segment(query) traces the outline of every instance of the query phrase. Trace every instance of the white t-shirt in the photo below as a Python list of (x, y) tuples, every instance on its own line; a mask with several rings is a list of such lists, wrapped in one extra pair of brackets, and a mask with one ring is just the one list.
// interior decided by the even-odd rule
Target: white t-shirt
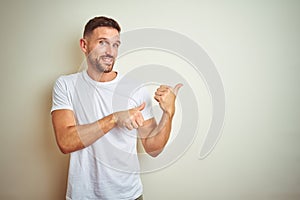
[[(114, 200), (131, 200), (139, 197), (142, 193), (142, 185), (139, 174), (139, 163), (137, 155), (137, 132), (135, 129), (130, 131), (125, 128), (116, 127), (110, 131), (91, 145), (81, 150), (71, 153), (68, 178), (68, 185), (66, 199), (79, 200), (101, 199)], [(116, 111), (127, 110), (146, 102), (146, 106), (142, 113), (145, 120), (152, 118), (151, 99), (146, 90), (142, 88), (139, 84), (133, 82), (123, 81), (119, 74), (115, 79), (109, 82), (97, 82), (90, 78), (86, 71), (83, 71), (78, 73), (59, 77), (56, 82), (53, 91), (53, 103), (51, 111), (62, 109), (68, 109), (74, 112), (77, 125), (92, 123)]]

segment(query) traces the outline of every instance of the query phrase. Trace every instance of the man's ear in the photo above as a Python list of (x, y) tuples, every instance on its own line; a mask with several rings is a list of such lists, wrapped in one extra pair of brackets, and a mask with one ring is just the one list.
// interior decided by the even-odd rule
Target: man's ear
[(87, 43), (86, 39), (82, 38), (80, 40), (80, 45), (81, 49), (85, 54), (87, 51)]

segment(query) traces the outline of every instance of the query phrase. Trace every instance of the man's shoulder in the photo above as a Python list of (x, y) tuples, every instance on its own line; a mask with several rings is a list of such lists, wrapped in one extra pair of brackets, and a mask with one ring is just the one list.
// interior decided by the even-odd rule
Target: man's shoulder
[(58, 79), (65, 80), (73, 80), (78, 78), (81, 73), (82, 75), (82, 72), (76, 72), (78, 73), (64, 74), (59, 76)]
[(68, 83), (66, 84), (70, 83), (75, 82), (79, 79), (77, 78), (83, 73), (81, 72), (76, 72), (78, 73), (66, 74), (61, 75), (57, 78), (56, 82), (64, 83)]

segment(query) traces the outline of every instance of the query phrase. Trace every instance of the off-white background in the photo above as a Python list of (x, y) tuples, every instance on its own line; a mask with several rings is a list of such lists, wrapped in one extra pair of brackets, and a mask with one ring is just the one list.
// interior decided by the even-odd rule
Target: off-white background
[[(209, 122), (210, 108), (205, 109), (201, 112), (202, 120), (198, 136), (188, 151), (175, 164), (156, 172), (142, 175), (145, 200), (175, 199), (214, 200), (224, 199), (239, 200), (300, 199), (300, 130), (299, 87), (300, 61), (299, 57), (300, 47), (300, 4), (298, 0), (266, 1), (144, 1), (140, 0), (116, 1), (7, 1), (0, 2), (0, 23), (1, 27), (0, 38), (1, 95), (0, 106), (1, 113), (0, 158), (0, 199), (57, 200), (64, 199), (68, 161), (68, 156), (60, 153), (56, 145), (50, 120), (51, 92), (54, 81), (59, 75), (76, 72), (81, 64), (83, 57), (78, 44), (84, 26), (89, 18), (99, 15), (111, 16), (120, 22), (124, 31), (145, 27), (167, 28), (183, 34), (191, 38), (203, 47), (214, 61), (223, 80), (226, 96), (226, 119), (222, 136), (212, 154), (204, 160), (198, 160), (198, 154)], [(199, 80), (199, 86), (204, 84)], [(202, 101), (199, 105), (205, 107)]]

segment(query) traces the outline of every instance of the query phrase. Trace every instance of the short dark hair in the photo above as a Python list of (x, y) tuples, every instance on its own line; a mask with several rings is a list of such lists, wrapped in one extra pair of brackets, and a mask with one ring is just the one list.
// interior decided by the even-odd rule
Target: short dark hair
[(120, 34), (121, 29), (119, 25), (114, 19), (103, 16), (98, 16), (100, 17), (95, 17), (89, 20), (87, 24), (85, 26), (83, 35), (84, 37), (87, 36), (93, 32), (93, 30), (99, 27), (110, 27), (116, 29)]

